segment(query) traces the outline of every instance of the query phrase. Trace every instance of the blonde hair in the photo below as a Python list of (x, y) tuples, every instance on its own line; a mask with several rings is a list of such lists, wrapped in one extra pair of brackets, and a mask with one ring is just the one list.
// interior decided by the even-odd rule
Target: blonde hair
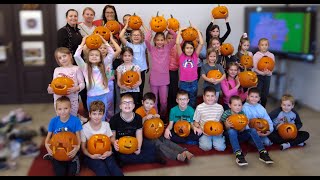
[(295, 104), (295, 100), (294, 97), (290, 94), (284, 94), (281, 98), (281, 104), (284, 100), (285, 101), (289, 100), (293, 105)]
[(58, 57), (58, 53), (66, 54), (70, 56), (71, 62), (73, 65), (73, 60), (71, 52), (68, 48), (64, 47), (58, 47), (55, 51), (54, 53), (55, 59), (58, 65), (61, 66), (62, 66), (59, 61), (57, 55)]
[(141, 29), (136, 29), (138, 30), (132, 30), (130, 34), (130, 39), (132, 43), (133, 41), (132, 42), (133, 34), (133, 33), (137, 31), (139, 32), (141, 36), (141, 40), (140, 43), (143, 43), (145, 38), (144, 33)]
[(95, 17), (95, 10), (94, 12), (93, 8), (89, 7), (85, 7), (87, 8), (84, 8), (82, 16), (83, 14), (84, 16), (85, 11), (88, 10), (92, 11)]
[(106, 71), (103, 59), (102, 54), (99, 50), (95, 49), (91, 49), (93, 50), (89, 50), (87, 57), (87, 66), (89, 85), (89, 89), (91, 88), (93, 83), (92, 80), (93, 80), (92, 76), (92, 72), (93, 66), (91, 62), (89, 60), (89, 56), (90, 52), (94, 51), (98, 51), (100, 55), (100, 61), (101, 62), (97, 63), (97, 66), (103, 78), (103, 84), (107, 89), (108, 87), (108, 80), (106, 76)]
[(267, 41), (267, 42), (269, 46), (269, 40), (266, 38), (261, 38), (260, 40), (259, 38), (258, 44), (259, 44), (263, 41)]

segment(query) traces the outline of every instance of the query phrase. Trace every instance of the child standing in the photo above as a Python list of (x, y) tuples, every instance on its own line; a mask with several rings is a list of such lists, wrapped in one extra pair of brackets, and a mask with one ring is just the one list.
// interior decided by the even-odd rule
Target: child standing
[[(253, 53), (250, 51), (248, 51), (249, 47), (250, 47), (250, 43), (249, 39), (247, 35), (247, 33), (245, 33), (241, 36), (240, 41), (238, 46), (238, 50), (237, 53), (232, 57), (235, 58), (237, 63), (239, 64), (240, 62), (241, 57), (244, 55), (248, 55), (252, 57), (253, 57)], [(245, 68), (243, 67), (239, 66), (243, 69)], [(250, 69), (252, 68), (248, 69), (246, 70), (252, 70)]]
[[(216, 98), (218, 101), (221, 88), (220, 84), (222, 80), (224, 80), (226, 76), (223, 68), (220, 64), (216, 64), (218, 53), (219, 52), (214, 49), (211, 48), (207, 50), (207, 63), (202, 65), (201, 70), (201, 75), (204, 80), (203, 86), (203, 90), (204, 89), (209, 86), (215, 87), (214, 88), (216, 92)], [(207, 75), (210, 70), (216, 70), (220, 71), (222, 75), (221, 78), (217, 79), (213, 78), (208, 78)]]
[(254, 66), (253, 69), (257, 74), (258, 78), (258, 83), (257, 88), (260, 90), (261, 94), (261, 104), (264, 108), (265, 107), (267, 102), (267, 98), (269, 94), (270, 83), (272, 74), (272, 71), (266, 69), (262, 71), (258, 70), (257, 65), (259, 61), (262, 57), (266, 56), (270, 57), (273, 61), (275, 61), (275, 57), (274, 54), (268, 51), (269, 46), (269, 42), (268, 39), (264, 38), (261, 38), (258, 43), (258, 45), (259, 51), (254, 54), (253, 59)]
[[(195, 131), (200, 134), (203, 132), (203, 128), (205, 123), (210, 120), (216, 121), (220, 121), (221, 116), (223, 113), (223, 109), (222, 105), (218, 104), (216, 101), (216, 92), (214, 88), (215, 87), (209, 86), (204, 89), (203, 98), (204, 102), (198, 105), (196, 109), (193, 117), (194, 121)], [(211, 150), (213, 148), (217, 150), (218, 151), (224, 151), (226, 147), (225, 140), (225, 136), (224, 138), (223, 134), (215, 136), (209, 136), (205, 134), (203, 134), (199, 139), (199, 146), (202, 150), (207, 151)]]
[(48, 132), (45, 141), (45, 146), (48, 153), (43, 158), (47, 158), (53, 154), (52, 149), (50, 149), (50, 140), (53, 134), (56, 134), (60, 132), (67, 131), (71, 132), (76, 134), (77, 140), (79, 143), (78, 145), (74, 145), (74, 149), (67, 154), (73, 160), (69, 161), (59, 161), (51, 158), (55, 173), (58, 176), (65, 176), (68, 172), (72, 175), (78, 174), (80, 170), (80, 163), (79, 158), (77, 154), (80, 148), (80, 132), (82, 128), (81, 122), (79, 118), (70, 114), (71, 110), (71, 102), (69, 98), (65, 96), (61, 96), (63, 97), (58, 98), (56, 102), (56, 110), (57, 116), (51, 119), (48, 128)]
[[(187, 149), (180, 146), (170, 140), (165, 138), (162, 136), (158, 138), (151, 140), (162, 153), (168, 158), (184, 162), (186, 159), (189, 160), (193, 157), (193, 154), (188, 151)], [(143, 106), (142, 106), (136, 110), (136, 113), (140, 115), (142, 117), (143, 123), (147, 120), (149, 119), (156, 118), (160, 118), (160, 115), (156, 113), (154, 107), (156, 98), (154, 94), (151, 92), (144, 94), (143, 100), (142, 102)]]
[(206, 30), (206, 38), (207, 46), (208, 48), (210, 43), (209, 43), (211, 38), (215, 37), (219, 38), (219, 40), (222, 44), (225, 41), (231, 32), (231, 28), (229, 22), (229, 20), (228, 15), (225, 19), (225, 21), (227, 29), (226, 33), (221, 37), (220, 36), (220, 29), (218, 25), (212, 23), (214, 23), (214, 17), (208, 26)]
[(249, 120), (249, 121), (254, 118), (262, 118), (268, 121), (269, 127), (269, 131), (267, 131), (264, 133), (260, 132), (262, 131), (257, 131), (257, 132), (260, 137), (262, 141), (265, 146), (269, 146), (273, 144), (267, 136), (271, 134), (273, 132), (274, 128), (273, 123), (268, 114), (265, 108), (260, 104), (259, 105), (260, 97), (260, 92), (256, 87), (249, 89), (248, 94), (247, 101), (243, 106), (243, 110)]
[(179, 58), (179, 65), (180, 75), (179, 88), (188, 92), (190, 100), (189, 105), (193, 108), (197, 107), (196, 106), (196, 101), (198, 86), (198, 77), (197, 70), (198, 58), (204, 43), (200, 31), (196, 27), (192, 27), (197, 30), (199, 41), (198, 47), (195, 49), (194, 43), (190, 41), (184, 41), (184, 42), (181, 48), (180, 43), (180, 39), (181, 33), (183, 29), (179, 29), (179, 31), (176, 40), (176, 46)]
[(111, 131), (109, 123), (103, 120), (103, 114), (105, 111), (105, 106), (103, 102), (99, 101), (93, 101), (90, 105), (89, 112), (89, 116), (90, 120), (83, 125), (83, 129), (81, 132), (81, 148), (84, 155), (84, 161), (92, 171), (94, 171), (97, 176), (123, 176), (123, 172), (118, 166), (114, 157), (111, 149), (103, 154), (89, 154), (87, 147), (87, 141), (94, 135), (99, 134), (103, 134), (111, 138), (113, 135), (112, 131)]
[[(71, 103), (71, 113), (73, 116), (77, 116), (78, 112), (79, 105), (79, 101), (78, 96), (79, 96), (79, 92), (84, 89), (85, 85), (84, 81), (83, 76), (78, 66), (74, 65), (73, 64), (72, 54), (71, 53), (69, 49), (65, 47), (60, 47), (55, 50), (55, 58), (57, 62), (57, 63), (60, 67), (55, 68), (53, 75), (53, 79), (57, 78), (58, 77), (67, 77), (73, 80), (74, 83), (72, 87), (68, 89), (68, 93), (67, 97), (70, 99)], [(54, 98), (54, 107), (56, 107), (56, 100), (62, 95), (59, 95), (55, 94), (54, 93), (50, 83), (47, 89), (47, 90), (49, 94), (53, 94)]]
[[(287, 149), (293, 146), (305, 146), (305, 142), (309, 137), (310, 136), (308, 132), (300, 130), (303, 124), (302, 123), (299, 114), (293, 109), (295, 104), (295, 100), (293, 96), (289, 94), (284, 94), (281, 99), (281, 107), (274, 109), (271, 113), (270, 111), (269, 115), (273, 122), (274, 127), (276, 130), (271, 133), (268, 137), (269, 137), (271, 141), (277, 144), (281, 144), (279, 149), (283, 150)], [(284, 139), (280, 137), (277, 130), (279, 126), (286, 122), (291, 123), (296, 125), (298, 132), (297, 137), (294, 139), (289, 141)]]
[[(108, 48), (108, 52), (107, 56), (103, 59), (101, 52), (97, 49), (93, 49), (89, 50), (88, 55), (88, 60), (84, 61), (81, 55), (87, 36), (84, 36), (81, 43), (78, 47), (74, 56), (75, 60), (77, 64), (80, 68), (84, 76), (87, 88), (87, 103), (88, 109), (91, 102), (98, 100), (102, 101), (107, 106), (107, 93), (110, 91), (108, 87), (108, 80), (106, 75), (106, 71), (108, 62), (112, 61), (114, 56), (114, 52), (108, 42), (104, 40), (103, 36), (100, 36), (103, 41)], [(104, 120), (106, 120), (107, 112), (105, 112), (104, 116)]]
[[(188, 92), (187, 92), (183, 90), (179, 90), (177, 93), (176, 98), (177, 105), (170, 110), (169, 120), (169, 124), (165, 130), (164, 137), (176, 143), (181, 144), (187, 143), (198, 144), (198, 142), (200, 135), (195, 130), (193, 123), (194, 109), (190, 106), (188, 105), (189, 99)], [(185, 137), (181, 137), (179, 136), (175, 133), (173, 128), (175, 123), (180, 120), (184, 120), (189, 122), (191, 127), (189, 135)]]
[(254, 128), (249, 128), (248, 125), (241, 130), (240, 131), (233, 129), (233, 124), (228, 119), (229, 116), (233, 114), (243, 114), (245, 113), (241, 110), (242, 108), (242, 99), (238, 96), (232, 96), (229, 101), (229, 105), (230, 109), (225, 111), (221, 117), (221, 121), (224, 122), (227, 132), (233, 151), (233, 152), (236, 156), (236, 162), (239, 166), (243, 166), (248, 165), (248, 164), (242, 151), (239, 142), (241, 142), (248, 141), (250, 137), (251, 139), (254, 143), (260, 155), (259, 159), (267, 164), (272, 164), (273, 162), (271, 158), (269, 156), (257, 132)]

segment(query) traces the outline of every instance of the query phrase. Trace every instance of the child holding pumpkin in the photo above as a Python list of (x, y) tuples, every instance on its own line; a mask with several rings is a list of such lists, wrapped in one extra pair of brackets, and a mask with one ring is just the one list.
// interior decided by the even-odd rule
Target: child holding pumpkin
[[(274, 127), (277, 131), (274, 131), (268, 136), (272, 142), (276, 143), (277, 144), (281, 144), (280, 147), (281, 150), (284, 150), (296, 145), (301, 146), (305, 146), (305, 142), (309, 137), (310, 136), (308, 132), (300, 130), (303, 124), (302, 123), (299, 114), (293, 109), (295, 104), (295, 100), (293, 96), (289, 94), (284, 94), (281, 99), (281, 107), (274, 109), (271, 113), (270, 111), (269, 115), (273, 122)], [(278, 132), (279, 127), (285, 123), (293, 124), (296, 126), (298, 133), (297, 131), (297, 136), (293, 139), (291, 139), (287, 140), (281, 137)]]
[(221, 43), (218, 37), (212, 37), (210, 40), (208, 48), (209, 49), (211, 48), (216, 50), (218, 53), (217, 52), (217, 57), (216, 64), (220, 64), (226, 71), (226, 66), (231, 62), (235, 61), (236, 60), (232, 57), (234, 56), (227, 55), (229, 56), (224, 56), (221, 52), (221, 47), (222, 49)]
[[(71, 52), (68, 48), (64, 47), (60, 47), (56, 49), (54, 54), (56, 59), (57, 63), (60, 67), (55, 68), (53, 75), (53, 79), (57, 78), (58, 77), (64, 77), (72, 79), (74, 83), (72, 87), (67, 90), (67, 94), (66, 96), (70, 99), (71, 103), (71, 113), (73, 116), (77, 116), (78, 112), (79, 104), (79, 92), (85, 88), (85, 85), (83, 76), (78, 66), (74, 65), (73, 66), (73, 61)], [(50, 84), (49, 83), (47, 90), (49, 94), (53, 94), (54, 98), (54, 107), (56, 107), (56, 100), (62, 95), (55, 94)]]
[[(236, 59), (236, 60), (234, 61), (238, 63), (242, 71), (246, 67), (247, 70), (251, 70), (253, 66), (253, 54), (250, 50), (249, 52), (248, 50), (250, 46), (250, 42), (247, 33), (244, 33), (241, 37), (239, 42), (238, 49), (237, 53), (232, 57)], [(241, 59), (244, 55), (251, 57), (252, 58), (249, 58), (247, 62), (242, 62)]]
[(225, 111), (222, 115), (220, 120), (225, 123), (224, 124), (233, 150), (233, 152), (236, 156), (236, 162), (239, 166), (243, 166), (248, 165), (248, 164), (242, 151), (239, 142), (243, 142), (249, 140), (250, 137), (253, 141), (260, 155), (259, 159), (267, 164), (269, 164), (273, 163), (272, 159), (269, 156), (257, 132), (254, 128), (249, 128), (247, 124), (242, 130), (237, 130), (233, 128), (234, 126), (230, 120), (229, 121), (229, 117), (233, 114), (241, 114), (245, 115), (243, 111), (242, 110), (242, 100), (240, 96), (234, 95), (235, 96), (231, 96), (228, 104), (230, 108), (230, 109)]
[[(269, 44), (269, 40), (265, 38), (261, 38), (258, 43), (258, 45), (259, 51), (256, 52), (253, 57), (253, 66), (254, 64), (253, 71), (255, 71), (257, 73), (258, 79), (258, 84), (257, 86), (261, 93), (261, 104), (264, 108), (265, 107), (267, 102), (267, 98), (269, 94), (269, 91), (272, 73), (273, 71), (267, 68), (265, 68), (262, 70), (260, 69), (259, 71), (259, 67), (258, 64), (261, 59), (266, 56), (270, 58), (273, 62), (273, 64), (275, 62), (275, 58), (274, 54), (269, 51), (268, 52)], [(268, 62), (268, 64), (271, 64), (272, 62)]]
[[(160, 138), (153, 139), (151, 140), (164, 155), (168, 158), (184, 162), (186, 159), (189, 160), (193, 157), (193, 154), (188, 151), (187, 149), (180, 146), (170, 140), (165, 138), (162, 136), (158, 137)], [(156, 111), (154, 107), (156, 98), (154, 94), (151, 92), (144, 94), (143, 100), (142, 102), (143, 106), (142, 106), (136, 110), (136, 113), (140, 115), (143, 119), (143, 123), (148, 120), (155, 118), (160, 118), (160, 116)]]
[(206, 37), (207, 47), (209, 47), (211, 38), (216, 37), (219, 39), (220, 43), (223, 43), (227, 38), (231, 32), (231, 28), (229, 23), (229, 19), (228, 16), (226, 16), (225, 21), (227, 29), (226, 33), (221, 37), (220, 36), (220, 29), (219, 25), (215, 24), (214, 23), (214, 17), (208, 26), (206, 30)]
[[(102, 154), (93, 154), (89, 152), (89, 146), (95, 146), (93, 145), (89, 145), (88, 142), (94, 135), (104, 135), (110, 138), (113, 136), (109, 123), (103, 120), (103, 114), (105, 111), (105, 104), (101, 101), (93, 101), (90, 105), (89, 112), (89, 116), (90, 120), (84, 124), (81, 133), (81, 148), (84, 155), (84, 163), (93, 171), (94, 171), (97, 176), (123, 176), (123, 172), (118, 166), (112, 152), (111, 143), (109, 145), (110, 149), (106, 151)], [(103, 146), (108, 146), (106, 142)], [(96, 147), (100, 147), (97, 143)]]

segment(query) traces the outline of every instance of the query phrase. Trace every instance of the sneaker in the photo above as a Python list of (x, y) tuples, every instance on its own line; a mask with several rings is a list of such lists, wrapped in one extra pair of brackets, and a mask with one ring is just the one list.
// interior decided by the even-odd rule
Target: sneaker
[(45, 160), (52, 160), (53, 159), (52, 155), (51, 155), (48, 153), (44, 155), (43, 158)]
[(298, 144), (298, 146), (303, 147), (307, 144), (305, 142), (301, 142), (303, 143)]
[(268, 152), (266, 150), (262, 150), (261, 152), (260, 150), (260, 155), (259, 160), (267, 164), (273, 164), (274, 162), (273, 161), (269, 156)]
[(236, 151), (236, 163), (240, 166), (244, 166), (248, 165), (248, 162), (246, 161), (244, 156), (243, 153), (238, 151), (237, 153)]
[(290, 146), (291, 146), (289, 142), (285, 143), (282, 143), (280, 146), (280, 150), (284, 150), (290, 148)]

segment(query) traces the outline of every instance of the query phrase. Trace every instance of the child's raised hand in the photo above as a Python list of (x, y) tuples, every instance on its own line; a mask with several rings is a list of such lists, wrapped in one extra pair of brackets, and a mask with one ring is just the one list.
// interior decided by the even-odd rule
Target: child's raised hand
[(48, 94), (54, 94), (53, 90), (51, 86), (51, 84), (49, 84), (47, 90)]
[(170, 139), (172, 136), (171, 132), (167, 127), (164, 134), (164, 136), (166, 139)]

